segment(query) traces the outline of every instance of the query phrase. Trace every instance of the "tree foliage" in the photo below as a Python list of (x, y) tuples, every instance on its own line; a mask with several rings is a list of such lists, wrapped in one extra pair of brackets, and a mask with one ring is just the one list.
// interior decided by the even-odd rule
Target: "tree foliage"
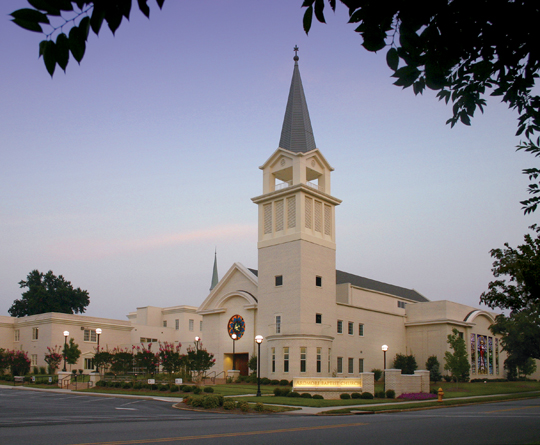
[(44, 356), (44, 360), (48, 365), (50, 374), (54, 374), (59, 367), (63, 359), (62, 350), (60, 346), (57, 345), (53, 348), (47, 346), (47, 351)]
[(78, 344), (76, 344), (73, 338), (70, 338), (68, 343), (64, 346), (63, 353), (66, 358), (66, 361), (70, 366), (76, 364), (81, 354), (81, 350), (79, 348)]
[[(83, 59), (90, 29), (98, 36), (104, 21), (114, 35), (124, 18), (129, 19), (133, 0), (95, 0), (91, 1), (77, 0), (27, 0), (32, 8), (25, 8), (14, 11), (11, 15), (14, 23), (27, 30), (42, 33), (46, 38), (39, 43), (39, 57), (43, 56), (45, 67), (52, 77), (57, 64), (64, 72), (71, 56), (79, 63)], [(147, 17), (151, 14), (147, 0), (137, 0), (140, 11)], [(155, 0), (161, 10), (164, 0)]]
[(414, 374), (414, 371), (418, 368), (416, 360), (414, 355), (396, 354), (393, 364), (393, 369), (400, 369), (402, 374)]
[(495, 322), (490, 328), (494, 335), (502, 335), (501, 343), (503, 348), (509, 355), (510, 362), (517, 366), (523, 365), (529, 357), (540, 359), (540, 228), (533, 224), (531, 228), (535, 234), (526, 234), (524, 238), (525, 243), (514, 249), (505, 242), (504, 249), (492, 249), (491, 256), (495, 259), (492, 270), (494, 277), (498, 279), (489, 283), (488, 290), (481, 295), (480, 301), (493, 309), (498, 308), (510, 311), (509, 315), (501, 314), (497, 316)]
[[(537, 29), (540, 18), (540, 3), (536, 0), (436, 0), (420, 4), (405, 0), (340, 0), (349, 10), (349, 23), (356, 25), (355, 31), (362, 37), (362, 45), (369, 51), (376, 52), (387, 48), (386, 61), (396, 80), (393, 84), (405, 88), (412, 87), (414, 94), (420, 94), (427, 88), (438, 91), (438, 99), (453, 103), (452, 116), (447, 122), (453, 126), (459, 121), (466, 125), (470, 124), (476, 110), (482, 111), (486, 103), (486, 95), (497, 96), (511, 108), (518, 112), (517, 135), (523, 135), (524, 139), (517, 148), (540, 157), (540, 139), (537, 135), (540, 129), (540, 99), (535, 90), (540, 64)], [(306, 34), (310, 30), (314, 15), (319, 22), (325, 23), (324, 0), (305, 0), (302, 6), (306, 8), (303, 23)], [(540, 202), (540, 184), (532, 183), (527, 191), (535, 196), (522, 202), (525, 213), (533, 212)], [(533, 181), (540, 177), (540, 169), (530, 168), (522, 171)], [(336, 0), (329, 0), (330, 9), (336, 10)]]
[(442, 380), (442, 377), (440, 371), (440, 364), (436, 356), (434, 355), (433, 355), (429, 357), (428, 358), (425, 365), (427, 370), (430, 371), (430, 380), (433, 382), (437, 382)]
[(28, 357), (27, 352), (20, 350), (4, 350), (2, 356), (3, 354), (3, 364), (4, 368), (9, 368), (13, 376), (17, 375), (19, 376), (23, 376), (29, 373), (30, 369), (31, 363), (30, 359)]
[(85, 312), (85, 308), (89, 305), (89, 296), (87, 291), (79, 288), (74, 289), (71, 282), (65, 280), (62, 275), (56, 277), (51, 270), (44, 274), (36, 270), (34, 270), (28, 274), (26, 282), (23, 280), (18, 283), (21, 288), (29, 288), (22, 294), (22, 298), (14, 301), (8, 311), (11, 316), (20, 317), (49, 312), (55, 312), (73, 314)]
[(456, 381), (463, 381), (465, 382), (469, 380), (470, 365), (465, 342), (460, 333), (456, 328), (452, 330), (453, 334), (447, 336), (447, 342), (453, 351), (452, 353), (448, 351), (445, 352), (445, 362), (444, 369), (450, 371)]

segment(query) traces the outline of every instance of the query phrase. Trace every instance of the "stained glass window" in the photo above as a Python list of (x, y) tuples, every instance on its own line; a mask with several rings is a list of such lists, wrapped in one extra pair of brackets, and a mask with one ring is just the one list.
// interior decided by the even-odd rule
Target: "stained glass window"
[(476, 374), (476, 334), (472, 333), (470, 337), (470, 341), (471, 361), (471, 372), (472, 374)]
[(499, 369), (499, 339), (497, 338), (495, 338), (495, 359), (496, 369), (496, 373), (498, 376), (500, 372)]
[(492, 375), (493, 375), (493, 339), (492, 337), (488, 337), (489, 357), (489, 374)]
[(478, 355), (477, 359), (478, 367), (478, 374), (487, 374), (487, 340), (486, 336), (478, 335), (477, 340), (477, 351)]

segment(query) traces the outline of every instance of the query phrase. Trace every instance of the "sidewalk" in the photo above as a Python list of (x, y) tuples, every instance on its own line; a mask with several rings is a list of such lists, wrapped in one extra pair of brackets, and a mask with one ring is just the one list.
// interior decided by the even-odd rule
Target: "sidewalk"
[[(124, 398), (153, 400), (158, 401), (174, 403), (180, 403), (184, 399), (181, 397), (168, 397), (120, 394), (95, 393), (89, 392), (79, 392), (66, 389), (56, 389), (34, 388), (19, 386), (14, 386), (0, 385), (0, 390), (1, 388), (17, 390), (39, 391), (88, 396), (98, 396)], [(291, 411), (287, 411), (281, 414), (288, 414), (295, 415), (299, 414), (306, 415), (314, 415), (329, 411), (341, 409), (358, 409), (357, 414), (371, 414), (370, 407), (395, 406), (399, 410), (399, 406), (405, 402), (386, 402), (388, 403), (378, 403), (354, 405), (349, 405), (325, 407), (306, 407), (287, 405), (272, 404), (272, 406), (280, 406), (284, 407), (297, 408)], [(510, 394), (492, 394), (490, 395), (478, 396), (458, 397), (445, 400), (459, 400), (476, 399), (505, 396)], [(408, 404), (417, 404), (419, 405), (436, 401), (436, 399), (413, 401), (406, 402)], [(529, 395), (535, 395), (540, 396), (540, 390), (520, 393), (513, 393), (511, 394)], [(253, 397), (257, 394), (244, 394), (246, 395), (224, 396), (227, 397)]]

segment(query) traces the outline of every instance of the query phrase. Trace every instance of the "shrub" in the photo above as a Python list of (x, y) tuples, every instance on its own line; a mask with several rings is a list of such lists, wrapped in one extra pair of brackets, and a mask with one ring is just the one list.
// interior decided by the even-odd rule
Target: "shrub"
[(271, 380), (271, 385), (279, 385), (279, 381), (280, 380), (275, 379)]
[(43, 375), (47, 374), (46, 373), (46, 368), (44, 366), (40, 366), (39, 369), (39, 373)]
[(156, 384), (151, 384), (149, 385), (151, 390), (156, 390), (158, 389), (158, 385)]
[(96, 386), (99, 387), (105, 387), (107, 386), (107, 382), (104, 381), (104, 380), (100, 380), (96, 382)]
[(351, 394), (351, 398), (354, 399), (359, 399), (361, 398), (361, 394), (357, 392), (354, 392)]
[(254, 410), (258, 412), (260, 412), (264, 411), (264, 405), (262, 403), (258, 402), (257, 402), (254, 407)]
[(182, 391), (185, 392), (191, 392), (193, 391), (193, 387), (189, 385), (183, 385), (182, 387)]
[(287, 397), (300, 397), (300, 394), (299, 393), (295, 391), (292, 391), (287, 394)]
[(122, 382), (114, 382), (114, 387), (117, 388), (121, 388), (122, 386)]
[(125, 382), (122, 384), (122, 388), (125, 389), (131, 389), (132, 385), (130, 382)]
[(373, 369), (370, 371), (374, 373), (374, 380), (377, 381), (381, 379), (383, 371), (379, 369)]
[(230, 400), (226, 400), (223, 404), (223, 408), (226, 410), (231, 410), (235, 409), (236, 405), (234, 401)]
[(189, 404), (194, 407), (202, 407), (203, 405), (203, 398), (201, 397), (190, 396), (189, 399)]
[(274, 395), (275, 396), (281, 396), (281, 388), (277, 387), (276, 389), (275, 387), (273, 391)]
[(303, 393), (299, 395), (303, 398), (312, 398), (312, 395), (309, 393)]
[(361, 399), (372, 399), (374, 398), (373, 394), (372, 394), (368, 392), (363, 392), (361, 395)]
[(200, 394), (202, 391), (200, 387), (196, 386), (193, 389), (193, 393), (196, 394)]
[(277, 396), (285, 397), (290, 393), (290, 389), (288, 388), (279, 388), (279, 387), (274, 389), (274, 395)]
[(386, 391), (386, 397), (390, 399), (394, 399), (395, 397), (395, 391), (391, 389), (390, 389)]
[(160, 385), (159, 390), (162, 391), (168, 391), (169, 387), (168, 385), (162, 385), (164, 384)]
[(272, 381), (268, 378), (265, 377), (261, 379), (261, 384), (265, 385), (269, 385), (271, 382)]
[(452, 376), (446, 375), (444, 375), (443, 378), (446, 382), (451, 382), (452, 380)]
[(143, 383), (137, 382), (133, 384), (133, 389), (139, 390), (142, 389), (142, 384)]
[(32, 372), (34, 375), (39, 373), (39, 370), (37, 366), (33, 366), (32, 368)]
[(287, 386), (289, 385), (289, 381), (284, 379), (282, 380), (280, 380), (279, 383), (280, 386)]
[(351, 399), (351, 398), (350, 394), (346, 393), (341, 393), (340, 395), (340, 399), (346, 400)]
[(316, 394), (311, 398), (316, 399), (324, 399), (324, 397), (322, 395)]
[(393, 364), (393, 368), (397, 369), (401, 369), (401, 374), (414, 374), (414, 371), (418, 368), (416, 360), (414, 355), (396, 354)]
[(177, 385), (174, 385), (170, 387), (170, 391), (173, 392), (178, 392), (179, 390), (179, 389)]
[(214, 388), (209, 386), (205, 387), (204, 388), (204, 392), (207, 393), (212, 393), (214, 392)]
[(383, 391), (376, 391), (375, 394), (375, 398), (385, 398), (385, 392)]
[(221, 405), (219, 403), (219, 399), (216, 395), (207, 394), (202, 397), (202, 406), (206, 409), (211, 409), (216, 408)]
[(249, 406), (248, 402), (244, 401), (238, 401), (237, 404), (237, 408), (238, 408), (243, 412), (248, 412), (249, 410)]
[(434, 355), (433, 355), (429, 357), (428, 358), (425, 365), (426, 369), (430, 371), (430, 380), (434, 382), (442, 381), (442, 377), (440, 371), (440, 365), (436, 356)]

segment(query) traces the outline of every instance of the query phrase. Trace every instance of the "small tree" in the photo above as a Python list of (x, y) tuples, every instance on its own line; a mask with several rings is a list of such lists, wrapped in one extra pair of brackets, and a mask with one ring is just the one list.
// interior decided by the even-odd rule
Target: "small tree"
[(374, 373), (374, 379), (375, 381), (379, 381), (382, 376), (383, 372), (381, 369), (375, 369), (375, 368), (370, 371), (373, 373)]
[(47, 347), (47, 351), (45, 354), (44, 360), (48, 365), (48, 370), (49, 374), (54, 374), (59, 367), (61, 362), (62, 362), (63, 358), (61, 351), (62, 350), (60, 346), (57, 345), (53, 348)]
[(418, 367), (414, 355), (396, 354), (393, 364), (393, 369), (401, 369), (401, 374), (414, 374), (414, 372)]
[(452, 330), (453, 334), (447, 336), (447, 342), (454, 353), (447, 351), (445, 353), (445, 362), (444, 369), (449, 370), (456, 381), (468, 381), (469, 377), (470, 365), (467, 352), (466, 351), (466, 345), (464, 340), (457, 329), (455, 328)]
[(164, 371), (166, 371), (169, 375), (170, 380), (172, 381), (172, 375), (177, 372), (180, 371), (184, 363), (183, 357), (180, 353), (181, 344), (176, 345), (176, 347), (173, 343), (163, 342), (165, 343), (160, 343), (158, 357), (159, 355), (159, 361)]
[(107, 368), (111, 365), (112, 361), (112, 354), (107, 350), (102, 350), (95, 353), (93, 361), (99, 373), (100, 367), (102, 373), (106, 372)]
[(70, 371), (72, 365), (76, 364), (81, 354), (81, 351), (78, 346), (75, 342), (71, 337), (67, 345), (64, 345), (63, 354), (66, 358), (66, 363), (70, 365)]
[(144, 345), (141, 347), (137, 346), (135, 356), (134, 355), (135, 366), (149, 374), (154, 373), (159, 365), (159, 358), (156, 353), (151, 351), (152, 343), (150, 343), (146, 349)]
[(428, 358), (425, 365), (426, 369), (430, 371), (430, 380), (434, 382), (442, 381), (442, 377), (440, 371), (440, 365), (438, 360), (436, 356), (434, 355), (433, 355), (429, 357)]
[(257, 371), (257, 355), (252, 355), (249, 360), (248, 363), (248, 368), (253, 372)]
[(111, 359), (111, 371), (117, 374), (126, 374), (131, 371), (132, 372), (134, 359), (132, 351), (125, 349), (120, 348), (116, 348), (112, 350)]
[(190, 370), (196, 372), (200, 378), (201, 374), (209, 369), (215, 364), (215, 360), (213, 355), (202, 348), (202, 342), (197, 349), (189, 347), (187, 351), (187, 363)]
[(31, 362), (27, 355), (26, 351), (16, 350), (7, 350), (5, 353), (5, 364), (10, 368), (12, 376), (19, 375), (24, 375), (28, 374), (30, 370)]
[(0, 348), (0, 375), (4, 375), (4, 371), (7, 366), (5, 350), (2, 348)]
[(537, 369), (536, 363), (534, 359), (530, 357), (526, 360), (517, 362), (513, 356), (509, 356), (505, 361), (504, 365), (507, 371), (507, 376), (508, 380), (517, 380), (518, 377), (524, 379), (529, 375), (534, 373)]

